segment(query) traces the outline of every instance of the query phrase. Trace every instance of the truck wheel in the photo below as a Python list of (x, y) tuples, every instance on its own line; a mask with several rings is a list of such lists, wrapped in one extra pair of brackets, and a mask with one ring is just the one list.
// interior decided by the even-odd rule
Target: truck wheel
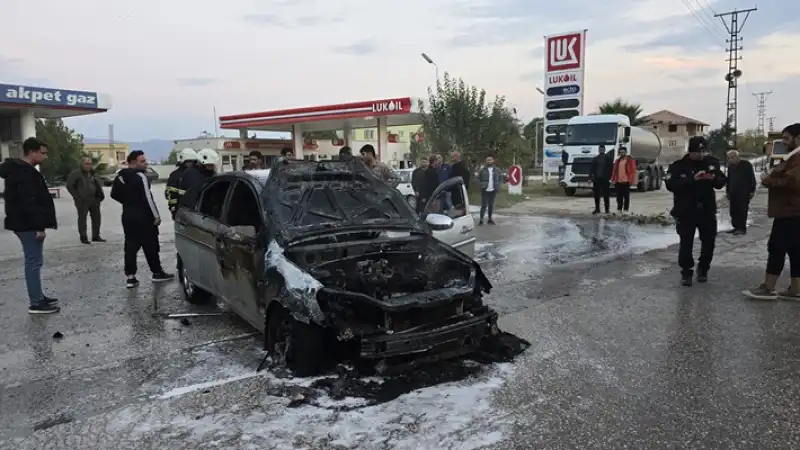
[(644, 192), (648, 190), (650, 186), (650, 176), (649, 172), (645, 172), (644, 179), (640, 180), (637, 186), (637, 191), (642, 192)]
[(656, 171), (656, 178), (655, 185), (654, 189), (657, 191), (660, 191), (662, 187), (662, 175), (660, 169)]
[(275, 304), (268, 312), (266, 319), (265, 336), (266, 350), (271, 356), (274, 364), (279, 367), (285, 367), (291, 370), (299, 377), (307, 377), (317, 375), (323, 371), (326, 365), (325, 338), (322, 328), (314, 324), (304, 324), (294, 319), (283, 306)]
[(184, 298), (188, 303), (198, 305), (207, 304), (213, 301), (213, 296), (208, 292), (195, 285), (188, 277), (183, 266), (182, 260), (179, 255), (177, 265), (179, 282), (181, 286), (184, 296)]
[(575, 196), (576, 192), (576, 188), (571, 188), (567, 187), (569, 188), (564, 188), (565, 195), (569, 197), (571, 197)]

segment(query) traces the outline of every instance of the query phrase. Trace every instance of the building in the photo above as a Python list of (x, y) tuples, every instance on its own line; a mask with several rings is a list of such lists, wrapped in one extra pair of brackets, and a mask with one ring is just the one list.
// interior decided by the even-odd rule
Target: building
[(662, 110), (641, 118), (646, 121), (644, 128), (650, 127), (655, 134), (661, 139), (662, 146), (678, 149), (683, 149), (687, 148), (689, 139), (694, 136), (702, 135), (706, 132), (709, 125), (701, 121), (677, 114), (667, 110)]
[[(107, 112), (112, 106), (111, 96), (93, 91), (80, 91), (19, 85), (0, 84), (0, 161), (9, 158), (18, 158), (22, 156), (22, 143), (25, 139), (36, 136), (36, 119), (63, 118), (102, 113)], [(4, 191), (4, 181), (0, 178), (0, 192)]]
[(84, 144), (83, 152), (90, 157), (98, 164), (104, 164), (110, 168), (115, 168), (125, 166), (127, 156), (130, 151), (128, 144), (124, 143), (93, 143), (91, 144)]
[(255, 150), (260, 152), (265, 158), (266, 164), (271, 165), (274, 160), (279, 157), (281, 148), (292, 146), (292, 140), (274, 139), (239, 139), (228, 137), (219, 137), (203, 136), (195, 138), (174, 140), (175, 146), (172, 151), (179, 151), (185, 148), (190, 148), (197, 151), (207, 148), (213, 149), (220, 154), (222, 171), (241, 170), (246, 163), (249, 153)]

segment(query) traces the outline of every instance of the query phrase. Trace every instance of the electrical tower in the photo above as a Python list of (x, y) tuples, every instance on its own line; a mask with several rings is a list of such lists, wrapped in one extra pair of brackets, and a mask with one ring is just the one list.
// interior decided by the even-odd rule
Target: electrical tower
[[(738, 67), (738, 63), (741, 59), (739, 53), (743, 48), (740, 44), (742, 40), (740, 34), (745, 23), (751, 12), (757, 11), (756, 7), (743, 10), (735, 10), (727, 12), (714, 14), (715, 17), (719, 17), (729, 34), (729, 39), (725, 40), (728, 45), (728, 59), (726, 60), (729, 64), (728, 72), (725, 77), (728, 84), (726, 120), (726, 127), (731, 134), (728, 137), (729, 144), (733, 146), (736, 140), (738, 120), (738, 80), (741, 76), (742, 72)], [(730, 23), (726, 22), (726, 17), (730, 17)], [(740, 20), (741, 13), (745, 16)]]
[(765, 131), (764, 124), (765, 126), (766, 108), (766, 100), (768, 96), (773, 92), (771, 91), (765, 91), (752, 94), (757, 98), (758, 103), (757, 106), (757, 115), (758, 121), (757, 130), (757, 135), (761, 136), (765, 135)]
[(776, 117), (770, 117), (768, 118), (769, 128), (769, 132), (773, 132), (775, 131), (774, 126)]

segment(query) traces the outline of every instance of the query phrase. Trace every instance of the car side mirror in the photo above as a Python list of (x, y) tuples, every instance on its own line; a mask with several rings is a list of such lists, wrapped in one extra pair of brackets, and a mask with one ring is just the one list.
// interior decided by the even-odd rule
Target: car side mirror
[(454, 220), (446, 215), (434, 213), (426, 215), (425, 219), (426, 223), (434, 230), (439, 231), (446, 230), (450, 229), (454, 227)]

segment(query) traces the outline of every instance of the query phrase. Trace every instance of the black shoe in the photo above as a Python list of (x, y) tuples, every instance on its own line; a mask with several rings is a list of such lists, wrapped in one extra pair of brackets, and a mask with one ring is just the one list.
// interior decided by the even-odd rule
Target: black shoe
[(746, 235), (746, 231), (744, 230), (735, 230), (732, 234), (735, 236), (741, 236)]
[(690, 273), (683, 273), (681, 276), (681, 284), (684, 286), (692, 286), (692, 277), (693, 273), (689, 272)]
[(45, 303), (53, 305), (59, 302), (60, 301), (56, 298), (48, 297), (49, 296), (44, 296), (43, 301)]
[(479, 226), (482, 226), (484, 223), (482, 219), (480, 220), (479, 221), (477, 225)]
[(128, 278), (126, 281), (126, 287), (130, 289), (135, 288), (139, 285), (139, 280), (134, 277), (132, 278)]
[(491, 219), (490, 218), (487, 222), (487, 224), (491, 225), (495, 225), (495, 222)]
[(28, 309), (29, 314), (51, 314), (60, 312), (61, 309), (59, 307), (49, 303), (44, 302), (39, 305), (33, 305), (29, 306), (29, 311)]
[(153, 282), (162, 282), (169, 281), (173, 279), (174, 279), (175, 275), (173, 274), (166, 273), (162, 271), (163, 272), (155, 273), (153, 274), (152, 279)]
[(731, 229), (724, 232), (728, 234), (733, 234), (737, 232), (737, 230), (735, 229)]
[(108, 241), (104, 239), (98, 236), (99, 237), (96, 237), (92, 238), (92, 242), (98, 242), (103, 243), (101, 242), (106, 242)]
[(91, 242), (86, 238), (81, 238), (80, 241), (83, 244), (91, 244)]
[(600, 213), (600, 210), (596, 208), (596, 209), (593, 210), (592, 214), (595, 215)]
[(708, 272), (705, 270), (698, 270), (697, 275), (697, 281), (700, 283), (704, 283), (708, 281)]

